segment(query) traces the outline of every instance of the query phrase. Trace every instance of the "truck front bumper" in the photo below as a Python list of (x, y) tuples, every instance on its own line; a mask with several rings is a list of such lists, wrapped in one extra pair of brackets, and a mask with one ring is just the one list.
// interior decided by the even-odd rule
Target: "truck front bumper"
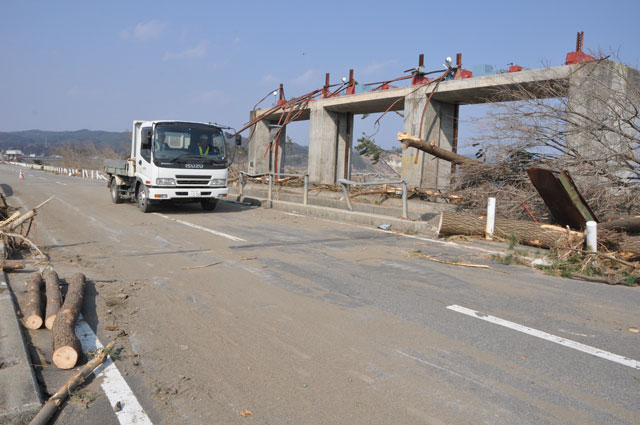
[(207, 187), (193, 188), (166, 187), (149, 187), (149, 199), (152, 201), (168, 200), (183, 199), (191, 199), (195, 200), (206, 199), (216, 199), (225, 198), (228, 194), (228, 188), (211, 188)]

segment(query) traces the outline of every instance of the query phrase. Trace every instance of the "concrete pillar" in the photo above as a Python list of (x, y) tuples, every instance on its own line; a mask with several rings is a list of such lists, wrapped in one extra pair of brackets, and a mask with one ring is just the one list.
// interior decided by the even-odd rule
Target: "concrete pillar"
[[(255, 125), (248, 148), (248, 173), (253, 174), (267, 173), (275, 170), (276, 156), (275, 147), (275, 143), (271, 144), (273, 149), (269, 150), (269, 146), (278, 130), (275, 126), (278, 123), (273, 123), (267, 120), (261, 120)], [(281, 131), (278, 151), (277, 166), (280, 173), (284, 172), (285, 160), (286, 127)], [(255, 119), (256, 111), (251, 111), (250, 118), (251, 120)]]
[[(450, 162), (436, 158), (414, 148), (410, 148), (403, 151), (402, 162), (402, 178), (408, 181), (408, 185), (434, 189), (447, 189), (450, 183), (451, 171), (451, 166)], [(439, 102), (431, 100), (427, 107), (422, 126), (422, 139), (429, 141), (433, 140), (437, 146), (451, 151), (454, 133), (454, 104)], [(405, 108), (404, 131), (417, 137), (420, 133), (420, 124), (425, 106), (428, 93), (426, 87), (406, 97), (405, 102)]]
[(335, 184), (338, 178), (351, 178), (351, 150), (353, 135), (353, 113), (340, 113), (329, 111), (321, 106), (312, 103), (310, 107), (310, 123), (308, 172), (310, 177), (310, 182), (316, 184)]
[[(577, 150), (581, 157), (587, 160), (601, 161), (607, 159), (606, 163), (595, 162), (606, 167), (607, 171), (621, 178), (630, 178), (633, 174), (633, 169), (625, 161), (624, 157), (633, 156), (637, 131), (634, 127), (638, 122), (635, 109), (640, 105), (640, 73), (636, 70), (614, 62), (606, 61), (600, 61), (578, 65), (569, 77), (568, 106), (566, 143), (568, 148)], [(580, 174), (582, 167), (570, 171), (576, 176)]]
[(353, 133), (354, 117), (352, 113), (340, 113), (337, 117), (338, 121), (337, 136), (337, 147), (336, 152), (337, 156), (336, 167), (336, 179), (342, 178), (349, 179), (351, 178), (351, 152), (353, 144)]

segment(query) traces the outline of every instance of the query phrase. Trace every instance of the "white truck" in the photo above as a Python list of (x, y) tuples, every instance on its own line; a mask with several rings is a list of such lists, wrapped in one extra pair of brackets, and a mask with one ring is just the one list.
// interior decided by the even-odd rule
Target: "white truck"
[[(149, 212), (154, 204), (171, 201), (186, 202), (200, 202), (204, 210), (210, 211), (214, 209), (218, 200), (227, 196), (228, 192), (227, 181), (229, 162), (227, 148), (227, 140), (229, 136), (223, 131), (228, 128), (214, 124), (166, 120), (161, 121), (133, 121), (130, 158), (123, 160), (105, 160), (104, 170), (108, 175), (108, 185), (113, 203), (121, 203), (125, 199), (137, 202), (139, 209), (145, 213)], [(239, 145), (241, 141), (240, 134), (235, 134), (235, 144)]]

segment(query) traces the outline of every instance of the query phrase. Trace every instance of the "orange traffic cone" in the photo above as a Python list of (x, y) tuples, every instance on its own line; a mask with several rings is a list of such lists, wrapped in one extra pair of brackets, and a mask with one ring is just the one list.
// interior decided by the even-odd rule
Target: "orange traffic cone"
[(24, 180), (24, 177), (23, 172), (24, 171), (20, 170), (18, 179), (20, 180)]

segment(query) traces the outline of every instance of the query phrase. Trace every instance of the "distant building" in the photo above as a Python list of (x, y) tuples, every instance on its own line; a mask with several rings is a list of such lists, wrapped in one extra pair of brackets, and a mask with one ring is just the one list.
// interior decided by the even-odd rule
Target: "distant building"
[(6, 150), (4, 154), (4, 160), (9, 161), (16, 161), (18, 162), (22, 160), (24, 155), (22, 151), (20, 150)]

